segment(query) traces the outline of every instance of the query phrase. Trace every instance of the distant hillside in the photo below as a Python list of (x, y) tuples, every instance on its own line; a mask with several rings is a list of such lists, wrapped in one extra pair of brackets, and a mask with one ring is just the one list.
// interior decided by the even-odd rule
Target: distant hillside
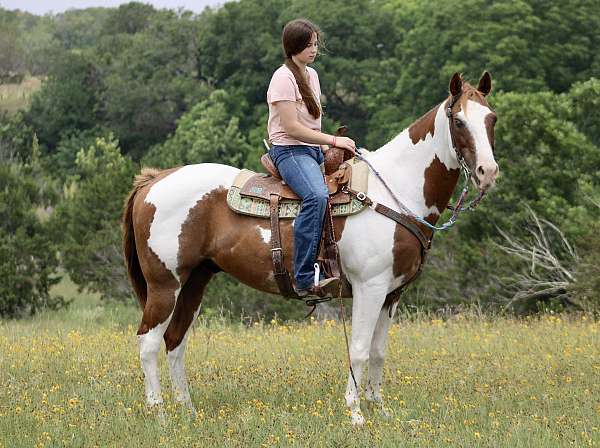
[(6, 84), (0, 85), (0, 112), (6, 112), (12, 114), (21, 109), (27, 108), (31, 97), (33, 93), (41, 88), (41, 79), (37, 77), (27, 77), (19, 84)]

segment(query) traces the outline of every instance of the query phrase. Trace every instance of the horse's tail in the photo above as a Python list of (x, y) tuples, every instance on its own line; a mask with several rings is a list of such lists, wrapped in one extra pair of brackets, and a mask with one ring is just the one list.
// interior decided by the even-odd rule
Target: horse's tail
[(123, 240), (123, 251), (129, 278), (133, 287), (135, 293), (142, 308), (145, 306), (147, 295), (147, 284), (140, 265), (136, 248), (135, 237), (133, 225), (133, 209), (136, 196), (139, 190), (145, 186), (155, 178), (161, 171), (153, 168), (143, 168), (140, 174), (136, 176), (133, 184), (133, 188), (125, 201), (122, 218)]

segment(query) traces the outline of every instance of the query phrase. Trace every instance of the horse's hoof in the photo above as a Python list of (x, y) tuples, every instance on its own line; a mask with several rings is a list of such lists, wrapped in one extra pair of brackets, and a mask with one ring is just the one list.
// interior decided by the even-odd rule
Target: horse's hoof
[(165, 425), (167, 420), (166, 415), (166, 413), (163, 405), (159, 405), (157, 409), (157, 416), (158, 420), (161, 425)]
[(354, 427), (360, 427), (364, 425), (365, 424), (365, 420), (361, 412), (359, 411), (353, 411), (351, 417), (351, 422)]

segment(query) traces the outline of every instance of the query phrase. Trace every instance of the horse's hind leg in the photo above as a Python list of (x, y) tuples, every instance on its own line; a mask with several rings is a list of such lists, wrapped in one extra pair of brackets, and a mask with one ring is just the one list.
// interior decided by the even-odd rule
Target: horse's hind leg
[(168, 281), (154, 284), (148, 283), (148, 294), (140, 326), (137, 333), (139, 338), (141, 364), (144, 372), (145, 382), (146, 398), (148, 405), (160, 405), (163, 401), (161, 394), (159, 373), (157, 359), (163, 336), (169, 324), (179, 291), (179, 283), (174, 277)]
[(184, 353), (191, 326), (199, 313), (204, 290), (206, 286), (214, 274), (214, 271), (209, 264), (205, 263), (200, 265), (192, 271), (179, 296), (172, 318), (164, 335), (174, 395), (177, 401), (184, 404), (193, 410), (194, 409), (189, 392), (184, 363)]

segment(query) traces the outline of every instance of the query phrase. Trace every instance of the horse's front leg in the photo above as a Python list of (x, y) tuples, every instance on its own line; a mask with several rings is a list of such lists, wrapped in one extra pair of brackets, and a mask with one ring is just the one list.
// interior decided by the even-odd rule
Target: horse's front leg
[[(350, 349), (351, 362), (354, 378), (349, 374), (348, 383), (345, 395), (347, 405), (350, 409), (352, 425), (363, 425), (365, 420), (360, 409), (359, 391), (356, 386), (360, 387), (362, 376), (368, 362), (372, 338), (382, 306), (385, 300), (387, 287), (383, 282), (370, 281), (366, 283), (353, 286), (353, 300), (352, 333)], [(354, 379), (357, 381), (355, 386)]]
[(371, 343), (369, 358), (368, 381), (365, 393), (365, 398), (374, 404), (385, 417), (390, 415), (385, 409), (381, 390), (384, 361), (389, 330), (396, 308), (396, 304), (393, 304), (391, 310), (387, 307), (381, 309), (377, 322)]

